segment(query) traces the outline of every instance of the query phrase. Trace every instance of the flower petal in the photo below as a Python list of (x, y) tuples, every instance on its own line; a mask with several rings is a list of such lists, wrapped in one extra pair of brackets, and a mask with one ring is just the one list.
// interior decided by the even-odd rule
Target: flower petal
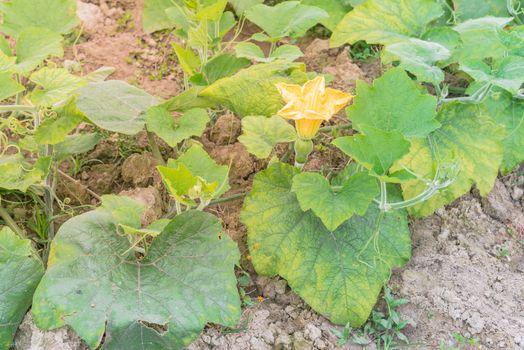
[(295, 120), (303, 118), (303, 115), (301, 109), (296, 107), (296, 101), (292, 101), (287, 104), (280, 110), (276, 114), (284, 118), (289, 119)]
[(351, 94), (338, 90), (330, 88), (327, 88), (325, 94), (325, 102), (326, 106), (329, 106), (330, 112), (333, 114), (335, 114), (343, 108), (350, 102), (353, 97)]
[(276, 86), (285, 102), (288, 103), (294, 100), (300, 99), (302, 95), (302, 88), (300, 85), (281, 83), (277, 83)]

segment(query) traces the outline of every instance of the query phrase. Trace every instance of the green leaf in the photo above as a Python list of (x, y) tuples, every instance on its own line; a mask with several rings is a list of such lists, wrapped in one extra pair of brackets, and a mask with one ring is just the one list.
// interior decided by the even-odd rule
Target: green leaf
[(175, 218), (152, 243), (145, 256), (138, 261), (129, 247), (128, 238), (117, 234), (117, 224), (109, 213), (102, 211), (93, 211), (76, 217), (63, 224), (52, 243), (48, 269), (35, 293), (33, 301), (33, 314), (36, 324), (43, 329), (52, 329), (68, 324), (92, 348), (98, 348), (105, 333), (104, 349), (182, 349), (198, 336), (207, 322), (233, 327), (240, 317), (240, 302), (237, 290), (234, 268), (240, 257), (236, 245), (228, 236), (223, 234), (219, 220), (211, 214), (197, 211), (185, 212)]
[(202, 71), (207, 80), (209, 84), (213, 83), (218, 80), (232, 75), (236, 73), (241, 69), (246, 67), (250, 65), (250, 61), (244, 58), (238, 58), (232, 55), (228, 54), (223, 54), (214, 57), (206, 64)]
[(504, 154), (501, 167), (501, 171), (504, 175), (509, 173), (521, 164), (524, 160), (524, 102), (521, 100), (513, 99), (510, 93), (502, 91), (498, 91), (490, 94), (483, 102), (481, 106), (483, 112), (500, 125), (504, 126), (506, 130), (506, 136), (503, 141), (504, 149)]
[(90, 133), (86, 134), (77, 134), (66, 136), (65, 140), (54, 147), (54, 154), (55, 158), (59, 161), (63, 160), (71, 155), (82, 154), (87, 152), (91, 150), (102, 140), (102, 136), (97, 133)]
[(248, 228), (248, 244), (254, 267), (259, 274), (270, 276), (279, 275), (286, 279), (291, 288), (316, 311), (329, 318), (332, 322), (343, 325), (349, 322), (352, 326), (357, 327), (365, 323), (374, 305), (382, 287), (389, 277), (393, 267), (405, 264), (410, 258), (411, 243), (406, 214), (403, 210), (382, 214), (373, 203), (364, 216), (354, 216), (333, 232), (326, 229), (319, 218), (310, 211), (304, 212), (300, 207), (295, 195), (291, 190), (293, 177), (300, 173), (298, 169), (282, 163), (276, 163), (255, 176), (252, 190), (245, 200), (240, 219)]
[(365, 133), (368, 126), (388, 131), (397, 131), (406, 137), (423, 137), (439, 127), (439, 123), (435, 120), (437, 101), (435, 97), (423, 92), (420, 85), (410, 79), (408, 75), (400, 68), (389, 69), (383, 76), (373, 81), (372, 87), (361, 81), (357, 81), (357, 89), (353, 104), (347, 109), (348, 117), (352, 120), (354, 128)]
[(181, 67), (186, 75), (193, 75), (200, 67), (201, 63), (200, 59), (193, 51), (189, 46), (185, 48), (180, 45), (176, 43), (172, 43), (172, 45)]
[(264, 53), (260, 47), (260, 46), (250, 42), (240, 42), (235, 47), (235, 52), (237, 57), (246, 58), (260, 62), (267, 62), (267, 58), (265, 57)]
[(392, 0), (368, 0), (347, 14), (337, 26), (331, 38), (331, 46), (336, 47), (348, 43), (352, 44), (360, 40), (364, 40), (371, 44), (381, 44), (386, 45), (405, 40), (410, 37), (420, 37), (427, 27), (429, 23), (441, 17), (444, 13), (440, 5), (432, 0), (390, 1)]
[(269, 118), (262, 116), (249, 116), (242, 119), (242, 134), (239, 138), (239, 140), (246, 148), (250, 153), (261, 159), (269, 157), (275, 145), (279, 143), (296, 141), (297, 135), (294, 127), (291, 125), (280, 116), (273, 116)]
[(318, 7), (303, 5), (298, 1), (287, 1), (278, 4), (272, 7), (262, 4), (255, 5), (245, 12), (246, 18), (264, 30), (271, 38), (281, 38), (287, 36), (294, 38), (298, 38), (304, 36), (306, 31), (321, 21), (329, 17), (328, 13)]
[(365, 173), (359, 173), (352, 176), (345, 182), (339, 191), (334, 191), (327, 180), (321, 175), (317, 173), (304, 172), (294, 177), (292, 184), (292, 190), (296, 196), (300, 206), (303, 211), (312, 210), (315, 215), (318, 216), (329, 231), (334, 231), (342, 224), (355, 215), (363, 216), (375, 197), (379, 194), (379, 190), (376, 179)]
[(406, 140), (402, 134), (396, 131), (384, 131), (376, 128), (368, 127), (365, 134), (341, 137), (334, 140), (333, 144), (342, 150), (346, 154), (353, 158), (366, 168), (378, 175), (386, 175), (388, 171), (395, 162), (409, 152), (410, 146), (410, 142)]
[(14, 155), (6, 155), (0, 156), (0, 188), (8, 190), (18, 190), (25, 193), (30, 186), (42, 183), (48, 173), (50, 165), (50, 157), (45, 157), (39, 158), (32, 167), (19, 153)]
[(235, 11), (235, 12), (238, 16), (242, 16), (246, 11), (255, 5), (260, 4), (264, 2), (264, 0), (229, 0), (229, 2)]
[(87, 83), (85, 79), (73, 75), (63, 68), (53, 68), (45, 67), (31, 74), (30, 80), (38, 86), (31, 94), (31, 99), (34, 105), (49, 107), (56, 103), (64, 100), (71, 96), (74, 92)]
[(419, 81), (429, 82), (435, 85), (439, 85), (444, 79), (444, 72), (439, 68), (435, 66), (436, 62), (448, 59), (451, 55), (450, 51), (445, 47), (437, 43), (412, 38), (389, 45), (385, 49), (386, 52), (394, 56), (400, 60), (400, 67), (415, 75)]
[(145, 112), (151, 107), (157, 104), (158, 100), (144, 91), (122, 81), (112, 80), (94, 83), (91, 83), (77, 91), (79, 94), (77, 101), (78, 109), (85, 114), (88, 119), (100, 128), (110, 131), (129, 135), (133, 135), (143, 130), (145, 123)]
[(0, 35), (0, 51), (4, 54), (10, 57), (13, 55), (9, 41), (2, 35)]
[(214, 0), (210, 4), (199, 9), (199, 10), (196, 14), (195, 19), (198, 21), (205, 21), (205, 20), (214, 22), (219, 20), (229, 0)]
[(180, 202), (187, 205), (193, 205), (193, 202), (189, 202), (182, 197), (185, 196), (198, 184), (198, 178), (192, 174), (190, 170), (183, 164), (172, 165), (168, 167), (162, 166), (158, 166), (158, 170), (161, 175), (165, 185), (171, 195), (175, 197)]
[(30, 306), (34, 292), (44, 272), (44, 267), (42, 262), (38, 255), (32, 247), (30, 240), (20, 238), (10, 229), (5, 227), (0, 230), (0, 277), (3, 282), (0, 286), (0, 305), (2, 305), (2, 310), (0, 313), (0, 347), (3, 349), (9, 349), (18, 327)]
[(16, 57), (10, 56), (4, 53), (0, 50), (0, 74), (3, 73), (13, 73), (17, 70), (15, 70), (16, 61)]
[(287, 45), (283, 45), (279, 46), (271, 53), (270, 58), (273, 59), (282, 59), (290, 61), (293, 61), (305, 55), (303, 53), (300, 49), (300, 48), (294, 45), (290, 45), (286, 44)]
[(0, 101), (8, 98), (17, 94), (25, 90), (24, 86), (12, 79), (12, 73), (0, 73)]
[(173, 22), (166, 13), (166, 10), (171, 7), (173, 7), (173, 0), (144, 0), (144, 5), (142, 22), (143, 28), (146, 33), (151, 33), (160, 30), (172, 28), (175, 24)]
[(453, 29), (449, 27), (433, 27), (423, 33), (421, 38), (424, 40), (442, 45), (450, 51), (450, 53), (462, 45), (461, 37), (459, 33)]
[[(459, 172), (453, 183), (449, 186), (421, 204), (410, 208), (410, 212), (418, 217), (431, 215), (436, 209), (452, 202), (469, 191), (475, 182), (482, 196), (487, 195), (491, 190), (498, 174), (498, 170), (502, 162), (504, 149), (502, 142), (506, 134), (505, 130), (481, 112), (479, 106), (455, 102), (444, 105), (439, 113), (438, 120), (442, 123), (442, 127), (432, 136), (433, 153), (427, 141), (417, 140), (412, 140), (412, 147), (409, 154), (398, 162), (420, 176), (430, 180), (434, 178), (436, 169), (433, 159), (438, 160), (444, 167), (458, 161)], [(404, 199), (410, 199), (424, 191), (426, 184), (418, 180), (402, 183)]]
[(203, 97), (198, 95), (203, 91), (204, 87), (198, 86), (193, 86), (178, 95), (173, 97), (160, 105), (162, 107), (170, 111), (184, 112), (190, 109), (197, 108), (211, 108), (217, 104), (209, 98)]
[(522, 25), (513, 27), (509, 30), (499, 31), (500, 38), (507, 50), (508, 55), (524, 56), (524, 25)]
[(496, 86), (500, 87), (513, 94), (516, 95), (524, 82), (524, 57), (512, 56), (508, 56), (499, 61), (495, 62), (493, 71), (487, 64), (481, 61), (463, 61), (460, 65), (460, 69), (468, 74), (477, 82), (484, 83), (491, 83)]
[(178, 143), (193, 136), (201, 136), (206, 126), (209, 121), (209, 117), (205, 109), (191, 109), (187, 111), (181, 116), (175, 120), (172, 113), (161, 107), (152, 107), (147, 112), (147, 129), (156, 134), (170, 146), (172, 147), (176, 147)]
[(62, 34), (66, 34), (79, 24), (76, 14), (76, 0), (15, 0), (9, 2), (3, 3), (2, 9), (3, 15), (3, 25), (0, 26), (0, 30), (16, 38), (28, 27), (39, 27), (46, 30)]
[(102, 66), (96, 70), (92, 72), (91, 72), (84, 76), (85, 79), (90, 82), (100, 82), (105, 80), (111, 75), (115, 72), (116, 69), (112, 67)]
[(334, 31), (337, 25), (352, 8), (348, 1), (342, 0), (302, 0), (301, 3), (307, 5), (314, 6), (322, 9), (328, 13), (329, 17), (321, 20), (320, 23), (330, 30)]
[(176, 160), (169, 160), (167, 167), (178, 168), (179, 164), (186, 166), (193, 175), (200, 177), (210, 184), (216, 183), (218, 185), (213, 197), (218, 197), (228, 191), (230, 188), (228, 180), (228, 175), (229, 171), (228, 166), (216, 164), (213, 159), (211, 159), (205, 150), (200, 146), (196, 144), (192, 146)]
[(453, 3), (456, 14), (460, 21), (488, 16), (499, 17), (508, 16), (507, 2), (498, 0), (453, 0)]
[(84, 116), (76, 107), (75, 99), (71, 99), (69, 102), (57, 109), (57, 116), (53, 118), (49, 117), (42, 122), (35, 131), (34, 137), (36, 142), (45, 145), (55, 145), (64, 141), (69, 133), (75, 129), (84, 119)]
[(486, 17), (482, 18), (469, 20), (452, 28), (459, 33), (463, 44), (462, 47), (454, 52), (451, 61), (456, 62), (460, 62), (464, 60), (482, 60), (486, 58), (500, 58), (504, 56), (507, 49), (501, 41), (499, 33), (507, 24), (511, 22), (512, 18), (505, 18)]
[(278, 61), (266, 64), (259, 64), (242, 70), (233, 76), (219, 80), (203, 90), (199, 95), (213, 100), (217, 103), (223, 104), (236, 113), (242, 116), (254, 115), (272, 116), (284, 105), (280, 94), (274, 84), (283, 82), (301, 84), (307, 80), (303, 64)]
[(22, 31), (16, 43), (17, 61), (16, 69), (21, 75), (26, 75), (41, 64), (44, 60), (50, 56), (63, 57), (64, 53), (62, 45), (63, 39), (61, 35), (44, 28), (31, 27)]
[(131, 197), (115, 195), (102, 195), (102, 203), (98, 210), (109, 213), (117, 224), (121, 224), (136, 228), (141, 228), (141, 224), (140, 217), (146, 209), (144, 205)]

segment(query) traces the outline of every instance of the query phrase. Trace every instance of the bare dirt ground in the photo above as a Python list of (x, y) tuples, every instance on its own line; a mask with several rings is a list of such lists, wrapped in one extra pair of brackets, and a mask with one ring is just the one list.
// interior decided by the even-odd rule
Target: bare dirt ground
[[(412, 222), (413, 258), (406, 267), (394, 272), (390, 285), (396, 296), (409, 299), (410, 303), (401, 307), (402, 317), (410, 321), (405, 333), (410, 340), (412, 349), (433, 349), (457, 346), (453, 333), (478, 340), (477, 345), (465, 349), (524, 349), (524, 224), (523, 195), (524, 175), (522, 169), (500, 180), (488, 198), (482, 199), (473, 192), (429, 218)], [(249, 264), (245, 242), (245, 228), (239, 222), (240, 201), (208, 209), (222, 219), (227, 233), (238, 242), (242, 255), (242, 267), (251, 274), (252, 283), (244, 289), (254, 299), (254, 304), (244, 309), (242, 319), (236, 330), (210, 326), (189, 349), (252, 350), (273, 349), (361, 349), (351, 343), (339, 348), (331, 329), (341, 329), (314, 312), (297, 297), (282, 279), (256, 276)], [(67, 58), (81, 61), (85, 73), (106, 65), (117, 68), (111, 79), (122, 79), (141, 86), (153, 94), (167, 98), (181, 91), (181, 73), (169, 51), (169, 38), (144, 34), (141, 30), (140, 18), (141, 0), (97, 0), (80, 6), (85, 34), (76, 46), (68, 51)], [(62, 194), (81, 204), (95, 203), (86, 189), (90, 189), (100, 194), (124, 192), (141, 200), (150, 208), (146, 221), (158, 217), (164, 208), (165, 197), (161, 182), (154, 170), (155, 162), (149, 153), (140, 154), (147, 145), (142, 135), (127, 146), (111, 135), (87, 157), (97, 162), (88, 163), (77, 176), (80, 183), (61, 185)], [(231, 173), (232, 194), (249, 190), (253, 174), (265, 166), (265, 162), (255, 161), (237, 141), (241, 126), (237, 117), (227, 114), (218, 118), (215, 125), (206, 132), (201, 141), (216, 161), (226, 164), (235, 159)], [(381, 73), (382, 68), (379, 62), (352, 62), (347, 51), (329, 49), (326, 41), (316, 39), (302, 44), (308, 69), (333, 75), (335, 87), (352, 91), (357, 79), (370, 81)], [(43, 333), (34, 327), (29, 313), (17, 336), (16, 350), (84, 350), (85, 346), (71, 330), (64, 329)], [(343, 157), (335, 149), (329, 147), (315, 153), (305, 168), (309, 170), (318, 169), (322, 166), (341, 167)], [(341, 114), (334, 122), (343, 118)], [(371, 343), (367, 348), (375, 349)]]

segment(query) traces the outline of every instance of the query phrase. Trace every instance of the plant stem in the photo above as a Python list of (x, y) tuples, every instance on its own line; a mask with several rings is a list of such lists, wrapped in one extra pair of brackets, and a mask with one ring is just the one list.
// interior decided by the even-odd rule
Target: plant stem
[[(43, 258), (45, 264), (47, 265), (48, 255), (49, 257), (50, 242), (54, 239), (55, 231), (53, 220), (54, 212), (54, 184), (55, 166), (54, 161), (51, 165), (50, 173), (48, 175), (45, 180), (46, 186), (44, 190), (44, 201), (45, 205), (44, 210), (48, 222), (47, 239), (47, 243)], [(48, 144), (46, 152), (46, 156), (52, 156), (53, 152), (53, 146)]]
[(17, 224), (4, 207), (0, 206), (0, 217), (5, 221), (6, 225), (14, 231), (18, 236), (22, 238), (26, 238), (26, 234), (25, 233)]
[(352, 124), (350, 123), (346, 124), (343, 124), (328, 126), (323, 127), (318, 130), (321, 132), (327, 132), (338, 129), (348, 129), (352, 127)]
[(248, 194), (246, 193), (239, 193), (237, 194), (231, 195), (230, 197), (220, 198), (209, 202), (208, 206), (224, 203), (237, 200), (243, 198)]
[(165, 161), (163, 158), (158, 145), (155, 139), (155, 135), (151, 132), (147, 131), (147, 135), (148, 141), (152, 151), (153, 156), (159, 161), (161, 165), (165, 165)]
[(33, 106), (21, 105), (0, 105), (0, 113), (10, 112), (19, 111), (35, 112), (37, 109), (37, 108)]

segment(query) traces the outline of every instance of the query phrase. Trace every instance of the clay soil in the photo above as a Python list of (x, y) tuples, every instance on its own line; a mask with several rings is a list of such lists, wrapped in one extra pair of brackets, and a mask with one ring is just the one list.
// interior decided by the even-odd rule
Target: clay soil
[[(430, 349), (458, 347), (453, 335), (457, 334), (477, 340), (477, 344), (463, 349), (524, 349), (524, 224), (523, 195), (524, 173), (522, 169), (499, 180), (488, 198), (480, 198), (475, 191), (426, 219), (412, 222), (413, 258), (407, 266), (394, 272), (389, 285), (396, 296), (411, 300), (399, 310), (403, 318), (409, 320), (405, 333), (411, 342), (410, 349)], [(254, 303), (244, 308), (242, 319), (234, 330), (211, 325), (189, 349), (257, 350), (268, 349), (361, 349), (352, 343), (340, 347), (332, 329), (341, 329), (313, 311), (296, 296), (282, 279), (257, 276), (249, 262), (245, 240), (246, 228), (238, 221), (242, 200), (212, 207), (208, 209), (222, 219), (226, 231), (238, 244), (242, 253), (241, 266), (250, 274), (251, 282), (245, 289)], [(97, 0), (81, 6), (80, 16), (85, 20), (84, 33), (76, 45), (68, 49), (67, 58), (81, 62), (84, 73), (105, 65), (117, 69), (111, 78), (125, 80), (163, 98), (174, 96), (182, 90), (182, 74), (169, 48), (170, 37), (166, 35), (148, 35), (141, 31), (141, 0)], [(115, 135), (109, 136), (87, 156), (76, 183), (63, 179), (59, 185), (60, 196), (70, 198), (73, 204), (97, 204), (87, 189), (99, 194), (120, 193), (134, 197), (146, 204), (149, 209), (143, 220), (145, 224), (165, 213), (166, 196), (159, 177), (154, 171), (155, 161), (147, 150), (147, 140), (143, 134), (131, 139), (122, 139)], [(218, 163), (229, 164), (233, 160), (230, 178), (232, 189), (228, 195), (248, 191), (255, 173), (266, 166), (265, 162), (255, 160), (236, 139), (240, 133), (240, 121), (236, 116), (226, 113), (217, 117), (200, 141)], [(309, 69), (333, 75), (333, 86), (352, 92), (357, 79), (372, 81), (383, 69), (378, 61), (353, 62), (347, 50), (329, 49), (326, 40), (309, 38), (300, 44), (306, 55), (303, 59)], [(51, 332), (42, 332), (35, 328), (28, 314), (17, 336), (17, 350), (78, 350), (87, 348), (71, 330), (64, 329)], [(321, 140), (326, 146), (311, 157), (305, 169), (342, 168), (345, 158), (329, 145), (330, 137)], [(164, 147), (165, 157), (175, 156), (175, 151)], [(335, 123), (344, 119), (342, 115), (334, 119)], [(367, 349), (375, 349), (374, 344), (368, 344)]]

